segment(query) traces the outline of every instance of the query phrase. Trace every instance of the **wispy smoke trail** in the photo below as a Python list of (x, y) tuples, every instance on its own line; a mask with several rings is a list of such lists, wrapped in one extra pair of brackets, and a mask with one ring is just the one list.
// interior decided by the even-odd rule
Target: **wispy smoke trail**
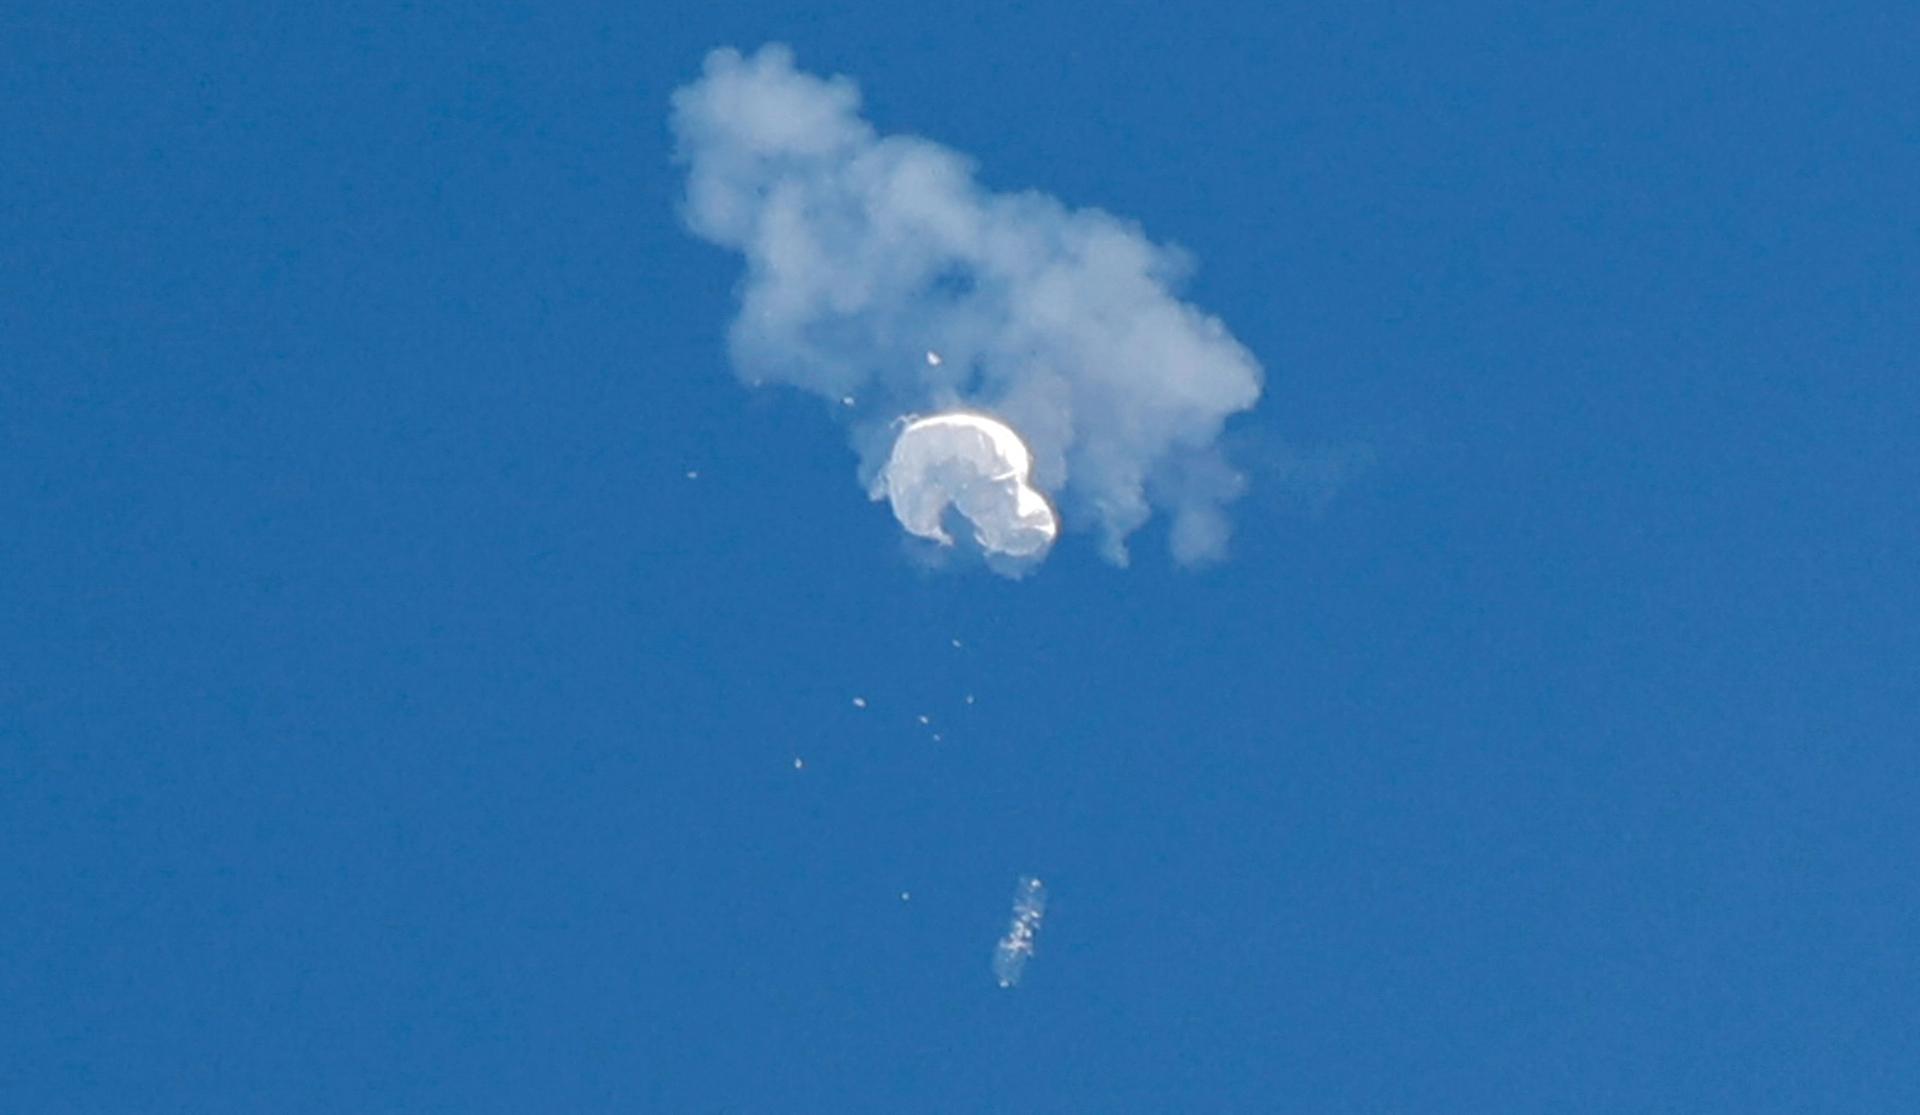
[(746, 255), (746, 272), (729, 346), (738, 372), (750, 382), (795, 384), (839, 403), (849, 399), (867, 484), (887, 460), (892, 420), (904, 414), (961, 409), (992, 415), (1017, 430), (1034, 454), (1034, 484), (1054, 496), (1069, 528), (1097, 528), (1109, 559), (1125, 563), (1125, 539), (1158, 509), (1172, 514), (1172, 552), (1184, 563), (1219, 557), (1229, 532), (1223, 510), (1242, 485), (1215, 445), (1227, 416), (1251, 408), (1260, 394), (1261, 368), (1219, 321), (1174, 297), (1188, 263), (1180, 251), (1149, 242), (1135, 225), (1094, 209), (1073, 210), (1040, 193), (995, 194), (980, 187), (965, 156), (919, 137), (878, 135), (859, 115), (859, 93), (851, 81), (800, 73), (786, 47), (766, 46), (748, 58), (729, 48), (708, 55), (702, 77), (673, 94), (673, 127), (689, 181), (684, 216), (693, 233)]

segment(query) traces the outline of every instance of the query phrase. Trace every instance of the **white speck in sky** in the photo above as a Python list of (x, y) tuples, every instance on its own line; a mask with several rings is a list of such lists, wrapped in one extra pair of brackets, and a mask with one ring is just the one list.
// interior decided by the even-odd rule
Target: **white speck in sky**
[(855, 696), (852, 700), (854, 707), (862, 709), (868, 707), (868, 703), (864, 697)]

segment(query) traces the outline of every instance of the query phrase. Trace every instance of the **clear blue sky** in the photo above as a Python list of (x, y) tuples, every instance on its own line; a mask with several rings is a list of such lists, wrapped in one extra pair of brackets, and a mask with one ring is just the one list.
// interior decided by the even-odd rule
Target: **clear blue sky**
[[(0, 1108), (10, 1112), (664, 1111), (1901, 1112), (1920, 1110), (1919, 367), (1920, 85), (1903, 5), (1221, 5), (786, 3), (451, 7), (11, 5), (0, 27)], [(1120, 571), (1077, 535), (1026, 580), (921, 569), (858, 485), (845, 437), (815, 400), (741, 386), (722, 348), (739, 262), (680, 227), (666, 101), (712, 47), (775, 41), (862, 84), (871, 120), (968, 151), (994, 189), (1036, 188), (1133, 218), (1200, 261), (1188, 296), (1225, 320), (1268, 369), (1267, 396), (1227, 437), (1250, 482), (1228, 563), (1196, 574), (1171, 566), (1156, 523)], [(1053, 903), (1022, 987), (997, 989), (989, 963), (1020, 873), (1044, 877)]]

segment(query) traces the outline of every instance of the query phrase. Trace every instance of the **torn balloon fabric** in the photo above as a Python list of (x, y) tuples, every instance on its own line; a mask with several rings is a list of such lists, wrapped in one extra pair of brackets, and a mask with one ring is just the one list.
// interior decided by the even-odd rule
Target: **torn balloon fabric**
[(1033, 463), (1029, 449), (1012, 428), (984, 414), (956, 412), (911, 420), (901, 431), (871, 492), (873, 499), (887, 498), (899, 523), (912, 534), (950, 546), (955, 541), (942, 524), (950, 509), (971, 524), (974, 541), (986, 552), (1020, 558), (1039, 556), (1051, 545), (1059, 530), (1052, 506), (1031, 481)]

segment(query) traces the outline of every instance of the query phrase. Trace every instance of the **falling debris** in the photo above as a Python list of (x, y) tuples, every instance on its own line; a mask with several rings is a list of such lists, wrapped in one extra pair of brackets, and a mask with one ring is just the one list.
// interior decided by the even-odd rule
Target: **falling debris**
[(910, 533), (950, 547), (954, 542), (941, 523), (951, 508), (972, 523), (974, 540), (987, 552), (1017, 558), (1039, 558), (1051, 546), (1058, 532), (1058, 519), (1044, 495), (1030, 483), (1033, 464), (1028, 446), (1012, 428), (988, 415), (966, 412), (951, 412), (915, 419), (907, 424), (894, 443), (887, 465), (876, 478), (870, 494), (875, 500), (888, 499), (898, 522)]
[(855, 696), (852, 700), (853, 706), (860, 709), (864, 709), (868, 707), (868, 703), (864, 697)]
[(796, 771), (804, 768), (804, 763), (802, 759), (796, 756), (793, 760), (793, 767)]
[(939, 367), (943, 362), (942, 357), (936, 352), (929, 350), (925, 354), (926, 363), (930, 366)]
[(963, 645), (961, 639), (955, 638), (950, 640), (953, 648), (957, 649), (962, 648)]
[(920, 714), (917, 719), (922, 726), (930, 725), (931, 721), (930, 716), (926, 714)]
[(994, 973), (1001, 988), (1011, 988), (1019, 983), (1028, 960), (1034, 953), (1037, 933), (1045, 912), (1046, 892), (1040, 879), (1030, 876), (1022, 876), (1017, 885), (1012, 919), (1007, 932), (996, 947), (993, 962)]
[(943, 738), (941, 733), (936, 732), (932, 734), (932, 741), (937, 743), (942, 741)]
[(975, 704), (975, 697), (971, 694), (967, 694), (964, 699), (965, 704), (970, 706)]
[(909, 891), (902, 891), (900, 894), (900, 901), (907, 902), (911, 900), (911, 895)]
[(688, 470), (685, 474), (686, 479), (691, 480), (697, 480), (699, 477), (699, 472), (696, 470)]
[(853, 407), (856, 403), (855, 397), (851, 395), (843, 395), (840, 401), (844, 407)]

